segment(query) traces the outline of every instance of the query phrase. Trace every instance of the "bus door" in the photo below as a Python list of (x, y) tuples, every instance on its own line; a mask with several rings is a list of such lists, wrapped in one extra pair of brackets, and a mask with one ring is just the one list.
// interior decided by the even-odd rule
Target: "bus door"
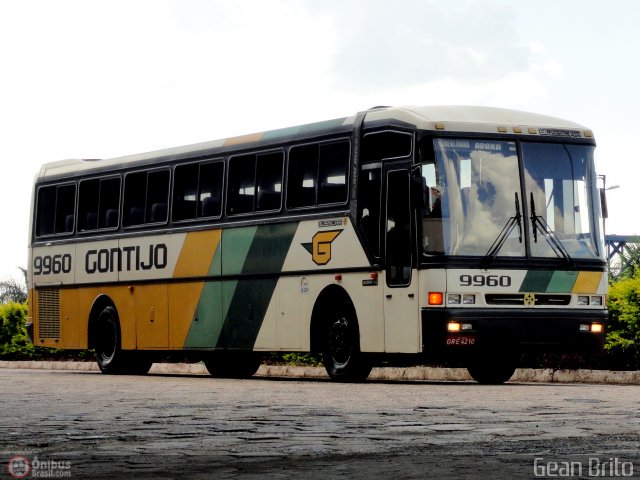
[(414, 255), (412, 216), (411, 212), (410, 175), (409, 164), (385, 165), (385, 187), (384, 191), (385, 213), (383, 220), (385, 277), (384, 294), (385, 352), (412, 353), (420, 352), (420, 338), (417, 275), (413, 275)]

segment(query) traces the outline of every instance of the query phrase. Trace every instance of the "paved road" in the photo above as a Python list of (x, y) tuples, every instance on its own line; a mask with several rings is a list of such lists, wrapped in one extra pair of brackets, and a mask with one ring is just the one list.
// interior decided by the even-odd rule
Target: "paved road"
[(0, 444), (1, 478), (6, 478), (8, 460), (17, 456), (8, 466), (18, 472), (29, 461), (32, 473), (52, 472), (59, 478), (187, 478), (479, 478), (535, 478), (535, 473), (551, 475), (567, 462), (584, 477), (610, 469), (612, 473), (640, 475), (640, 386), (561, 384), (513, 384), (486, 387), (474, 383), (418, 382), (369, 382), (361, 384), (336, 384), (325, 380), (255, 379), (242, 381), (214, 379), (204, 376), (151, 375), (143, 377), (105, 376), (98, 373), (0, 369)]

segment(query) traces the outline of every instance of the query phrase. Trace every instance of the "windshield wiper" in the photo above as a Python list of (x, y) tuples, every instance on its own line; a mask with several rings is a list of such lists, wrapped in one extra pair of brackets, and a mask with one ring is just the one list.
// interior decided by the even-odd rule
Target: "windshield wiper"
[(556, 255), (562, 258), (569, 263), (573, 265), (573, 260), (555, 233), (546, 222), (543, 217), (536, 214), (533, 192), (530, 195), (530, 205), (531, 213), (530, 218), (532, 225), (534, 243), (537, 243), (538, 237), (538, 229), (542, 233)]
[(480, 263), (480, 267), (484, 269), (488, 268), (495, 258), (509, 236), (517, 224), (519, 235), (518, 233), (519, 242), (522, 243), (522, 215), (521, 215), (519, 198), (517, 192), (515, 192), (515, 209), (516, 213), (515, 216), (510, 217), (502, 230)]

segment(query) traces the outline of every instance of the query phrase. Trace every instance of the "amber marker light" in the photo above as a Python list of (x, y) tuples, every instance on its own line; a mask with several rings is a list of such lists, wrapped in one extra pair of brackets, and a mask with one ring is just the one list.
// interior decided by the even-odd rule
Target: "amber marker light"
[(428, 301), (429, 305), (442, 305), (443, 303), (443, 293), (441, 292), (429, 292), (428, 297)]
[(602, 324), (594, 323), (591, 326), (591, 332), (594, 333), (602, 333), (603, 331), (603, 326)]

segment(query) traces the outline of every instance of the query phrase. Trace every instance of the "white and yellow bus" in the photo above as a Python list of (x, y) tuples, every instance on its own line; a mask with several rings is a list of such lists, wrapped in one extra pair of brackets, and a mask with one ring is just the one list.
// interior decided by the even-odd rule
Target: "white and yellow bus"
[(593, 160), (595, 142), (591, 131), (572, 122), (525, 112), (479, 107), (377, 107), (347, 118), (109, 160), (71, 160), (45, 164), (35, 178), (29, 251), (30, 329), (35, 345), (68, 349), (93, 349), (103, 373), (146, 373), (153, 361), (170, 356), (204, 361), (213, 376), (245, 377), (254, 374), (265, 352), (312, 352), (321, 354), (329, 375), (338, 381), (364, 380), (376, 363), (422, 363), (433, 358), (462, 362), (479, 383), (501, 383), (510, 378), (523, 351), (592, 351), (601, 345), (606, 325), (607, 276), (602, 238), (600, 198)]

